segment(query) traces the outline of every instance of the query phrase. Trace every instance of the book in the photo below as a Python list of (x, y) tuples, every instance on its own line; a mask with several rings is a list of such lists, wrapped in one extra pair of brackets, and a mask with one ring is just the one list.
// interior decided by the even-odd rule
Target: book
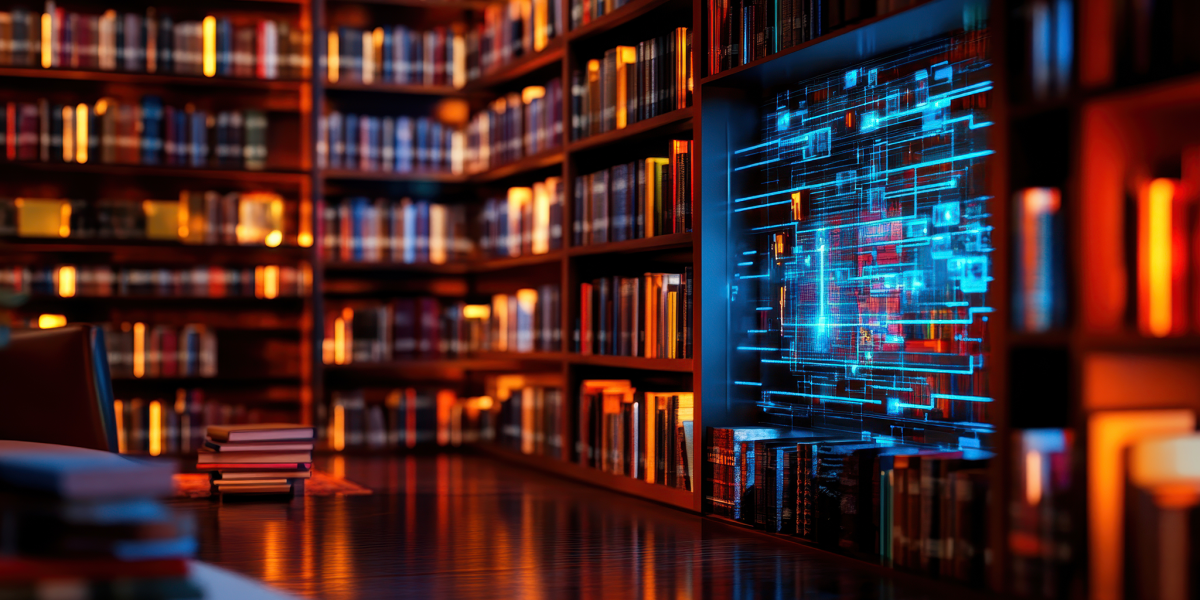
[(208, 436), (213, 440), (219, 442), (256, 442), (263, 441), (312, 439), (314, 435), (314, 428), (296, 425), (275, 423), (263, 423), (261, 424), (212, 426), (208, 428)]
[(170, 495), (172, 488), (173, 465), (140, 461), (105, 452), (32, 443), (22, 443), (11, 446), (0, 447), (0, 482), (14, 488), (51, 494), (64, 498), (78, 499), (147, 496), (154, 497)]
[(274, 463), (309, 463), (312, 459), (312, 452), (225, 452), (221, 453), (209, 451), (206, 447), (199, 450), (198, 459), (198, 465), (215, 464)]

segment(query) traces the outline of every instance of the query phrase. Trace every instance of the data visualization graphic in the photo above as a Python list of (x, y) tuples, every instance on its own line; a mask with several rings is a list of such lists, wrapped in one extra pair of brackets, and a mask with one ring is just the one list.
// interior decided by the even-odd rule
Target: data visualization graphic
[(985, 31), (975, 31), (940, 39), (786, 88), (764, 107), (760, 136), (753, 145), (736, 149), (732, 161), (732, 210), (738, 256), (731, 295), (736, 348), (733, 364), (735, 398), (757, 402), (770, 422), (837, 431), (880, 441), (950, 448), (989, 448), (988, 330), (993, 300), (992, 198), (988, 196), (988, 107), (992, 91)]

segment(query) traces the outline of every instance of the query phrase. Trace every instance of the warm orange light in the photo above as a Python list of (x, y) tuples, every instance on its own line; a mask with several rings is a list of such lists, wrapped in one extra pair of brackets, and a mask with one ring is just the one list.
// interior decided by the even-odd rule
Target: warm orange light
[(67, 320), (64, 315), (56, 314), (43, 314), (38, 317), (38, 327), (41, 329), (48, 329), (62, 327), (67, 324)]
[(89, 158), (88, 151), (89, 125), (89, 113), (88, 106), (83, 103), (79, 103), (76, 108), (75, 129), (76, 137), (75, 150), (76, 148), (75, 162), (82, 164), (87, 162)]
[(440, 204), (430, 204), (429, 209), (429, 238), (428, 242), (429, 260), (431, 264), (439, 265), (447, 263), (448, 258), (448, 250), (450, 232), (448, 226), (447, 206)]
[(74, 266), (63, 266), (59, 268), (58, 276), (59, 274), (58, 288), (59, 296), (65, 298), (74, 297), (76, 293), (76, 270)]
[(629, 121), (628, 108), (629, 95), (637, 93), (635, 89), (629, 89), (628, 82), (628, 69), (636, 63), (636, 48), (629, 46), (617, 46), (616, 51), (616, 102), (615, 125), (618, 130), (626, 127)]
[(494, 404), (494, 400), (489, 396), (480, 396), (475, 399), (476, 404), (480, 410), (485, 411), (491, 410)]
[(132, 370), (135, 378), (142, 378), (145, 374), (145, 324), (137, 321), (133, 326), (133, 361)]
[(102, 98), (96, 102), (95, 107), (95, 112), (97, 116), (102, 116), (106, 114), (108, 106), (108, 100)]
[(1025, 457), (1025, 465), (1026, 477), (1025, 490), (1026, 500), (1029, 505), (1034, 506), (1039, 504), (1043, 495), (1042, 486), (1042, 456), (1040, 452), (1036, 451), (1028, 451)]
[(343, 405), (339, 403), (334, 405), (333, 420), (331, 428), (331, 444), (334, 450), (340, 451), (345, 449), (345, 410)]
[(437, 423), (436, 440), (438, 445), (443, 446), (449, 445), (450, 441), (451, 427), (451, 417), (452, 409), (457, 400), (457, 396), (453, 390), (439, 390), (436, 396), (436, 413)]
[(362, 31), (362, 64), (361, 79), (364, 84), (370, 84), (374, 83), (375, 69), (375, 57), (373, 39), (373, 34), (369, 31)]
[(801, 221), (803, 214), (803, 197), (801, 192), (795, 192), (790, 195), (791, 200), (792, 218), (796, 221)]
[(543, 98), (545, 97), (546, 89), (542, 86), (528, 86), (523, 89), (521, 94), (522, 98), (522, 102), (526, 105), (530, 104), (533, 100)]
[(330, 31), (327, 36), (327, 55), (328, 79), (330, 83), (334, 83), (338, 82), (339, 76), (339, 44), (338, 33), (335, 31)]
[(314, 241), (311, 229), (312, 219), (312, 202), (308, 200), (300, 201), (299, 210), (299, 232), (297, 238), (297, 244), (301, 247), (311, 247)]
[(497, 335), (493, 342), (493, 346), (490, 350), (502, 352), (509, 350), (508, 341), (508, 305), (509, 299), (507, 295), (502, 294), (498, 294), (493, 297), (493, 313), (496, 319), (496, 326), (492, 328), (497, 331)]
[(60, 237), (65, 238), (69, 237), (71, 232), (70, 223), (72, 212), (72, 207), (70, 202), (65, 201), (60, 204), (60, 220), (59, 233)]
[(278, 297), (279, 293), (279, 267), (276, 265), (268, 265), (263, 268), (263, 296), (267, 299), (273, 299)]
[(489, 319), (491, 312), (491, 307), (487, 305), (466, 305), (462, 307), (464, 319)]
[(216, 74), (216, 21), (214, 16), (206, 16), (202, 22), (202, 64), (203, 74), (207, 77), (214, 77)]
[(339, 365), (347, 364), (346, 358), (345, 343), (346, 331), (345, 322), (341, 317), (337, 317), (334, 322), (333, 360), (334, 364)]
[(124, 423), (124, 413), (123, 408), (124, 404), (122, 400), (114, 400), (115, 423), (117, 432), (118, 442), (118, 453), (127, 453), (127, 444)]
[(1172, 208), (1175, 190), (1175, 181), (1159, 177), (1150, 183), (1144, 209), (1142, 254), (1144, 278), (1142, 283), (1144, 302), (1143, 330), (1154, 337), (1164, 337), (1170, 334), (1172, 326)]
[(1189, 410), (1146, 410), (1142, 411), (1102, 411), (1093, 413), (1088, 422), (1088, 456), (1087, 460), (1090, 585), (1093, 600), (1118, 600), (1122, 597), (1123, 581), (1125, 450), (1133, 441), (1165, 435), (1192, 433), (1195, 429), (1195, 414)]
[(282, 244), (283, 235), (280, 230), (273, 230), (268, 233), (265, 239), (265, 246), (273, 248), (277, 247)]
[(53, 65), (53, 51), (54, 53), (52, 15), (49, 13), (43, 13), (41, 20), (41, 64), (43, 68), (51, 68)]
[(62, 134), (62, 160), (67, 163), (74, 162), (76, 153), (75, 150), (76, 135), (75, 130), (75, 109), (70, 106), (63, 106), (61, 110), (63, 127)]
[(545, 254), (549, 252), (550, 232), (550, 206), (551, 202), (549, 186), (545, 183), (539, 182), (534, 184), (532, 188), (533, 206), (532, 243), (532, 254)]
[(149, 441), (148, 448), (151, 456), (159, 456), (162, 452), (162, 430), (161, 426), (162, 418), (162, 406), (160, 401), (154, 400), (149, 405), (149, 414), (148, 418), (149, 432)]

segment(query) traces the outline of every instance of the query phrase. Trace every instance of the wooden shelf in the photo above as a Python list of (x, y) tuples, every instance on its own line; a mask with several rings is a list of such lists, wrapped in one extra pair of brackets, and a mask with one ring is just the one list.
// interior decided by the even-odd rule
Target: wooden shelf
[(53, 162), (27, 161), (0, 161), (0, 171), (30, 170), (51, 173), (74, 174), (127, 177), (158, 177), (191, 180), (223, 180), (299, 187), (308, 181), (308, 174), (300, 171), (256, 171), (138, 165), (91, 163), (82, 164)]
[(1084, 352), (1123, 353), (1164, 353), (1171, 354), (1200, 352), (1200, 335), (1190, 335), (1159, 338), (1146, 337), (1132, 333), (1107, 335), (1082, 334), (1077, 339), (1077, 347)]
[(526, 157), (514, 162), (508, 163), (470, 176), (470, 180), (477, 183), (489, 183), (523, 175), (561, 164), (564, 158), (564, 153), (559, 149), (550, 149), (531, 156)]
[(341, 3), (368, 4), (372, 5), (406, 7), (466, 10), (481, 10), (490, 5), (500, 3), (498, 0), (449, 0), (443, 1), (421, 0), (326, 0), (330, 2)]
[(300, 375), (295, 376), (235, 377), (222, 376), (212, 377), (145, 377), (141, 378), (127, 377), (112, 377), (113, 386), (141, 385), (148, 386), (176, 386), (191, 387), (243, 385), (268, 386), (273, 385), (291, 385), (298, 384), (300, 380)]
[(631, 369), (651, 371), (680, 372), (690, 372), (694, 371), (692, 359), (674, 359), (652, 358), (625, 356), (597, 355), (583, 355), (571, 353), (567, 359), (570, 364), (577, 365), (596, 366)]
[(565, 54), (563, 36), (558, 36), (550, 41), (543, 50), (519, 58), (496, 68), (492, 71), (466, 84), (462, 90), (469, 92), (481, 92), (486, 91), (509, 84), (532, 73), (562, 60)]
[(165, 241), (136, 239), (9, 238), (0, 240), (0, 248), (6, 248), (18, 251), (75, 253), (79, 252), (98, 253), (116, 253), (136, 252), (152, 249), (176, 250), (191, 253), (228, 252), (296, 258), (308, 258), (313, 249), (294, 246), (284, 246), (273, 248), (263, 246), (221, 245), (196, 245)]
[(572, 257), (591, 256), (620, 253), (653, 252), (663, 250), (691, 247), (693, 243), (693, 233), (682, 233), (680, 234), (669, 234), (604, 244), (577, 246), (572, 247), (567, 250), (567, 254)]
[(527, 455), (515, 450), (490, 442), (478, 442), (472, 445), (483, 451), (513, 463), (540, 470), (613, 491), (664, 504), (697, 513), (696, 494), (692, 491), (654, 484), (630, 477), (608, 473), (567, 461), (540, 455)]
[(555, 353), (487, 353), (478, 358), (474, 356), (450, 358), (422, 358), (402, 359), (377, 363), (355, 363), (344, 365), (324, 365), (327, 376), (335, 379), (341, 376), (353, 376), (356, 381), (367, 380), (413, 379), (422, 380), (445, 378), (459, 379), (465, 371), (508, 371), (519, 370), (537, 363), (560, 364), (561, 356)]
[(571, 142), (567, 147), (567, 151), (573, 154), (616, 143), (635, 141), (644, 138), (660, 135), (666, 135), (692, 129), (692, 121), (694, 112), (692, 107), (677, 109), (664, 114), (631, 124), (624, 128), (587, 137)]
[(324, 87), (328, 91), (365, 92), (402, 95), (425, 96), (454, 97), (468, 95), (460, 89), (449, 86), (431, 86), (415, 84), (403, 84), (386, 82), (366, 84), (358, 81), (340, 81), (336, 83), (325, 82)]
[(449, 263), (438, 265), (427, 263), (363, 262), (353, 262), (333, 261), (324, 263), (325, 271), (364, 272), (404, 272), (458, 275), (473, 273), (490, 272), (561, 261), (564, 254), (561, 250), (545, 254)]
[(338, 180), (349, 181), (378, 182), (429, 182), (462, 184), (468, 182), (465, 175), (443, 172), (420, 171), (402, 172), (369, 171), (337, 169), (323, 169), (318, 172), (325, 181), (334, 181)]
[(305, 80), (298, 80), (221, 77), (210, 77), (187, 75), (137, 73), (133, 72), (61, 69), (45, 69), (34, 67), (0, 67), (0, 78), (26, 78), (71, 81), (81, 81), (138, 85), (202, 86), (210, 88), (215, 87), (250, 89), (278, 92), (299, 92), (309, 83)]
[(738, 74), (779, 59), (788, 55), (829, 41), (838, 37), (850, 34), (859, 29), (872, 25), (881, 21), (935, 2), (940, 0), (918, 0), (911, 5), (905, 8), (859, 21), (808, 41), (804, 42), (751, 62), (728, 69), (716, 74), (711, 74), (700, 79), (699, 84), (706, 85), (719, 82)]
[[(591, 38), (609, 32), (665, 5), (675, 2), (675, 0), (634, 0), (617, 9), (567, 33), (567, 42), (574, 42)], [(701, 49), (697, 46), (696, 51)]]

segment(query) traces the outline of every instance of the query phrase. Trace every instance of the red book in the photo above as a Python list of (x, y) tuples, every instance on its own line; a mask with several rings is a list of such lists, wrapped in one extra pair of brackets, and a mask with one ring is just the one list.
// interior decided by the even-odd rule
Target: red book
[(39, 113), (38, 106), (33, 103), (20, 103), (19, 108), (19, 125), (17, 129), (18, 145), (16, 154), (18, 160), (37, 160), (39, 147)]
[(16, 160), (17, 156), (17, 133), (18, 129), (17, 124), (17, 104), (13, 102), (8, 102), (5, 107), (6, 113), (6, 142), (5, 155), (8, 160)]
[(178, 360), (179, 338), (175, 329), (171, 327), (164, 327), (160, 337), (161, 343), (160, 355), (161, 365), (161, 377), (175, 377), (179, 376)]
[(165, 559), (128, 561), (110, 558), (66, 559), (49, 558), (34, 559), (6, 556), (0, 558), (0, 584), (15, 584), (30, 583), (50, 579), (81, 579), (156, 578), (185, 577), (188, 573), (187, 561), (183, 559)]
[(207, 464), (197, 464), (196, 469), (201, 471), (216, 470), (250, 470), (254, 471), (277, 470), (296, 470), (300, 469), (307, 470), (311, 469), (311, 463), (205, 463)]
[(592, 316), (592, 284), (588, 283), (582, 283), (580, 295), (580, 355), (591, 355), (593, 350), (591, 314)]

